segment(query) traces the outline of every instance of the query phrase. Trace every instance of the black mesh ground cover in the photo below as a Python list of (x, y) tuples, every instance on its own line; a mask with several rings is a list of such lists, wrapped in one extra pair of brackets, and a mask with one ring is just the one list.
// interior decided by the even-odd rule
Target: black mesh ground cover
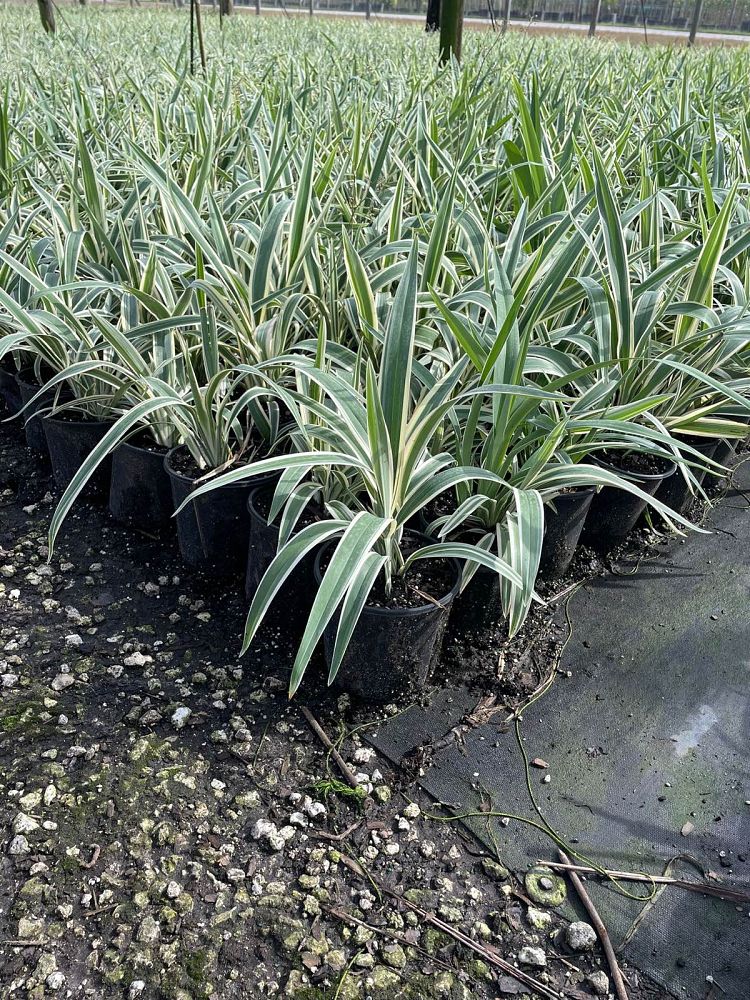
[[(632, 576), (609, 576), (581, 589), (568, 608), (573, 630), (560, 667), (572, 671), (526, 714), (521, 729), (528, 755), (549, 762), (551, 781), (544, 784), (542, 772), (532, 769), (532, 787), (548, 822), (579, 851), (606, 867), (661, 874), (670, 859), (685, 853), (733, 887), (750, 892), (750, 574), (750, 465), (748, 461), (735, 475), (736, 486), (707, 519), (713, 534), (674, 542), (666, 554), (642, 564)], [(621, 955), (681, 998), (705, 998), (715, 980), (713, 996), (734, 1000), (750, 999), (750, 905), (741, 906), (672, 888), (663, 890), (647, 908), (591, 880), (588, 887), (617, 947), (628, 937)], [(464, 745), (452, 745), (436, 754), (419, 782), (436, 798), (471, 811), (489, 794), (496, 809), (533, 817), (516, 736), (495, 721), (469, 732)], [(476, 703), (476, 696), (460, 690), (440, 692), (427, 708), (413, 708), (380, 728), (373, 742), (396, 761), (423, 743), (440, 739)], [(512, 820), (506, 827), (483, 818), (466, 824), (512, 868), (522, 873), (540, 858), (555, 859), (555, 845), (533, 828)], [(697, 871), (685, 860), (674, 863), (671, 874), (695, 879)]]

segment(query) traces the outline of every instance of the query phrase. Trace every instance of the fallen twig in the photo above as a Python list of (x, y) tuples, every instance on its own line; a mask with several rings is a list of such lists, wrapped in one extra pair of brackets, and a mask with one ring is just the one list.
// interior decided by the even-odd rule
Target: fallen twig
[(5, 939), (2, 943), (9, 946), (16, 947), (45, 947), (48, 943), (47, 939), (38, 940), (22, 939)]
[(313, 731), (329, 752), (345, 780), (355, 791), (359, 786), (353, 773), (344, 760), (328, 736), (322, 728), (310, 710), (304, 706), (300, 706), (300, 710)]
[(92, 917), (111, 910), (115, 908), (119, 904), (109, 904), (104, 906), (103, 906), (87, 912), (82, 915), (84, 919)]
[[(577, 873), (568, 867), (568, 875), (583, 905), (586, 910), (599, 937), (607, 960), (618, 1000), (628, 1000), (628, 995), (619, 965), (607, 930), (593, 903), (587, 893)], [(570, 858), (559, 848), (557, 852), (563, 864), (571, 866)]]
[(532, 988), (537, 994), (550, 1000), (561, 1000), (564, 994), (552, 988), (503, 959), (493, 946), (481, 944), (436, 916), (420, 907), (376, 880), (364, 870), (360, 864), (353, 859), (341, 855), (340, 859), (349, 869), (362, 878), (367, 878), (381, 892), (396, 900), (402, 905), (416, 913), (425, 921), (452, 938), (468, 949), (474, 951), (489, 964), (494, 966), (523, 984)]
[(322, 839), (334, 842), (340, 842), (346, 839), (356, 830), (361, 826), (363, 819), (361, 819), (342, 832), (337, 834), (332, 834), (325, 831), (320, 831), (315, 834), (310, 835), (312, 839)]
[(653, 875), (604, 869), (600, 870), (589, 866), (552, 862), (541, 859), (539, 863), (558, 870), (588, 874), (625, 881), (632, 881), (656, 884), (669, 885), (691, 891), (720, 898), (726, 901), (742, 904), (750, 903), (750, 894), (724, 886), (711, 884), (707, 882), (695, 882), (663, 875)]

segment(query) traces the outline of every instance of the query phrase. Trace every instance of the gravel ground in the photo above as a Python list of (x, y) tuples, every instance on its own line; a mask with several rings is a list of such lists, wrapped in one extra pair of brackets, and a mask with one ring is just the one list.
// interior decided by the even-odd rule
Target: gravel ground
[[(0, 997), (240, 999), (281, 995), (306, 1000), (375, 998), (548, 996), (545, 986), (577, 999), (609, 993), (606, 965), (587, 924), (566, 926), (554, 908), (563, 887), (543, 876), (520, 885), (458, 825), (430, 820), (431, 804), (403, 772), (396, 772), (363, 741), (368, 715), (308, 684), (305, 702), (339, 746), (359, 788), (351, 789), (285, 689), (292, 644), (279, 630), (267, 629), (257, 652), (237, 658), (244, 608), (239, 586), (222, 589), (184, 572), (173, 541), (122, 530), (103, 509), (81, 506), (70, 519), (50, 563), (45, 533), (56, 495), (50, 480), (28, 453), (18, 428), (0, 426)], [(664, 997), (635, 970), (628, 969), (631, 998)], [(495, 955), (538, 981), (535, 989), (493, 964)], [(437, 919), (475, 944), (475, 949), (434, 924)], [(534, 688), (533, 677), (516, 688)]]

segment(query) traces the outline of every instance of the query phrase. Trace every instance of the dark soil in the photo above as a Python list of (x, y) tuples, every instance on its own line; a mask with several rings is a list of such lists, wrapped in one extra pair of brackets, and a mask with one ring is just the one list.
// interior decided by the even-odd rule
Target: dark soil
[[(457, 565), (451, 561), (443, 559), (420, 560), (413, 564), (404, 576), (393, 576), (390, 593), (385, 592), (385, 578), (382, 573), (375, 582), (367, 601), (367, 606), (391, 609), (405, 609), (423, 607), (448, 596), (457, 583)], [(404, 559), (430, 542), (424, 538), (406, 531), (403, 537), (401, 552)], [(321, 570), (326, 571), (333, 552), (333, 545), (330, 550), (326, 550), (321, 559)]]
[(610, 466), (617, 470), (646, 475), (658, 475), (668, 472), (673, 463), (660, 456), (634, 451), (627, 452), (618, 450), (612, 451), (604, 450), (599, 455), (601, 462)]
[[(353, 793), (286, 692), (294, 643), (283, 627), (265, 629), (243, 661), (237, 655), (245, 611), (240, 582), (221, 586), (189, 574), (179, 561), (175, 542), (124, 530), (102, 508), (80, 505), (71, 513), (49, 563), (46, 534), (55, 499), (54, 487), (25, 449), (19, 429), (0, 427), (0, 996), (40, 998), (51, 994), (95, 1000), (246, 1000), (275, 995), (310, 1000), (414, 1000), (418, 997), (489, 1000), (519, 993), (517, 984), (401, 904), (388, 900), (342, 862), (342, 855), (360, 859), (370, 876), (516, 963), (523, 945), (543, 948), (548, 966), (527, 971), (576, 999), (594, 996), (586, 976), (607, 967), (600, 952), (573, 954), (566, 950), (559, 914), (545, 909), (546, 927), (538, 927), (523, 888), (457, 824), (431, 821), (431, 800), (362, 742), (363, 728), (377, 724), (383, 714), (358, 710), (325, 689), (321, 658), (310, 664), (302, 694), (357, 776), (360, 791)], [(544, 635), (544, 616), (535, 611), (523, 635), (504, 648), (508, 705), (516, 703), (511, 678), (524, 675), (524, 641), (547, 650), (563, 638)], [(627, 970), (632, 1000), (667, 997), (631, 968)], [(495, 687), (496, 660), (490, 644), (484, 659), (484, 689)], [(261, 820), (283, 834), (281, 847), (258, 831)], [(535, 657), (532, 670), (548, 671), (556, 660)], [(441, 670), (447, 677), (457, 660), (450, 649)], [(587, 569), (583, 554), (574, 571)]]

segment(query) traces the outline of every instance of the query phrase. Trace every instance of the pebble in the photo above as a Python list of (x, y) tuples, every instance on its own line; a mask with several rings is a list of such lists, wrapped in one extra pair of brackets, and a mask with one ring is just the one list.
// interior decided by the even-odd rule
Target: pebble
[(39, 829), (39, 823), (32, 817), (20, 811), (13, 820), (12, 827), (14, 834), (25, 834), (33, 832)]
[(14, 856), (22, 856), (30, 853), (30, 847), (27, 838), (21, 834), (17, 834), (11, 841), (8, 850), (9, 855)]
[(51, 681), (51, 686), (54, 691), (60, 692), (66, 689), (75, 683), (75, 679), (70, 673), (60, 673)]
[(574, 921), (568, 927), (566, 931), (566, 941), (570, 948), (575, 951), (591, 951), (597, 942), (597, 935), (595, 929), (588, 923), (584, 921)]
[(609, 978), (604, 971), (599, 970), (587, 976), (587, 981), (594, 993), (598, 996), (607, 996), (609, 992)]
[(522, 964), (541, 968), (546, 967), (547, 961), (545, 951), (541, 948), (528, 945), (521, 948), (518, 954), (518, 961)]
[(171, 717), (171, 721), (175, 729), (183, 729), (192, 714), (192, 710), (186, 706), (179, 706), (174, 712)]

